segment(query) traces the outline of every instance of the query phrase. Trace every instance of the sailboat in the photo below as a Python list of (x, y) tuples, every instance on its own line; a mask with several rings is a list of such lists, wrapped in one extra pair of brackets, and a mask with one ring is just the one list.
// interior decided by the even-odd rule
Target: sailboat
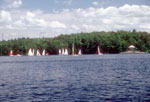
[(42, 53), (42, 56), (45, 56), (45, 48)]
[(9, 56), (13, 56), (13, 51), (11, 50), (9, 54)]
[(102, 55), (104, 54), (100, 52), (100, 49), (98, 45), (98, 55)]
[(21, 54), (17, 54), (16, 56), (23, 56)]
[(39, 56), (41, 56), (40, 51), (38, 49), (36, 55)]
[(66, 55), (68, 55), (68, 50), (66, 48)]
[(62, 55), (66, 54), (65, 53), (64, 49), (62, 49)]
[(68, 50), (66, 49), (64, 49), (64, 55), (68, 55)]
[(28, 56), (33, 56), (33, 53), (31, 47), (28, 52)]
[(82, 55), (81, 48), (78, 53), (78, 55)]
[(59, 51), (59, 55), (62, 55), (62, 52), (60, 48)]

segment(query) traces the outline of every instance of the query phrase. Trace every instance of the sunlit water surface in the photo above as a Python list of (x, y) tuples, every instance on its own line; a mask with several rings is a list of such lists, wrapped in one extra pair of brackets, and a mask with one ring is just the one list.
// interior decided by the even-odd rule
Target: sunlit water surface
[(0, 57), (0, 102), (150, 102), (150, 54), (117, 54), (115, 55), (104, 55), (100, 56), (96, 55), (72, 56), (52, 56), (30, 57), (25, 56), (19, 57)]

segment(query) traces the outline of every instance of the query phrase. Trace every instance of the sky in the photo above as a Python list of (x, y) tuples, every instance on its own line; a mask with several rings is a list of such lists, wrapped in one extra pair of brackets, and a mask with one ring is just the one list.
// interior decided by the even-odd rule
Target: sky
[(138, 31), (145, 31), (150, 32), (150, 0), (0, 0), (0, 40), (5, 39), (5, 40), (25, 37), (36, 38), (49, 37), (53, 37), (57, 36), (61, 34), (69, 34), (82, 32), (105, 31), (116, 31), (120, 30), (131, 31), (135, 29)]

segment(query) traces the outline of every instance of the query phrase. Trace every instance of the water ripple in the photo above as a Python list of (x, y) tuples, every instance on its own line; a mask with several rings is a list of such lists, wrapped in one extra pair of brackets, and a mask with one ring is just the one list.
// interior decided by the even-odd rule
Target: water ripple
[(95, 55), (72, 57), (74, 56), (57, 56), (35, 57), (0, 57), (0, 102), (149, 102), (150, 100), (150, 55), (146, 54), (138, 54), (140, 55), (132, 54), (134, 55), (128, 54), (130, 55), (113, 55), (95, 56)]

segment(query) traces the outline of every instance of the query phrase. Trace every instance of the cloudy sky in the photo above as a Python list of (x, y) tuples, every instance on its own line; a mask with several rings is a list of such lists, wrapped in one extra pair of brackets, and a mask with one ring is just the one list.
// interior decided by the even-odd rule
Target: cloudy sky
[(145, 31), (150, 32), (150, 0), (0, 0), (0, 41), (2, 38), (1, 34), (2, 35), (4, 36), (4, 39), (12, 39), (20, 37), (30, 37), (34, 38), (43, 37), (52, 37), (57, 36), (60, 34), (69, 34), (79, 32), (105, 31), (114, 31), (121, 30), (132, 31), (130, 30), (135, 29), (138, 31)]

